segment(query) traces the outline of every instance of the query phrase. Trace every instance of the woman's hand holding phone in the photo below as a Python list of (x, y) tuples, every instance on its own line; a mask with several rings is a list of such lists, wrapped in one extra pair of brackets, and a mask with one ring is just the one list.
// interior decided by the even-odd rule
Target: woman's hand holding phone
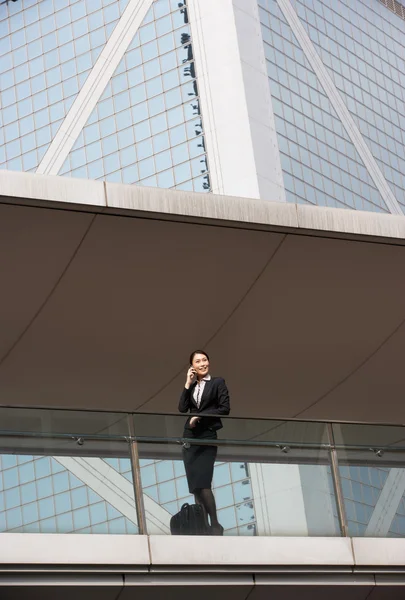
[(197, 374), (195, 369), (191, 366), (190, 367), (187, 372), (187, 374), (185, 386), (186, 389), (189, 389), (192, 384), (193, 384), (197, 377)]

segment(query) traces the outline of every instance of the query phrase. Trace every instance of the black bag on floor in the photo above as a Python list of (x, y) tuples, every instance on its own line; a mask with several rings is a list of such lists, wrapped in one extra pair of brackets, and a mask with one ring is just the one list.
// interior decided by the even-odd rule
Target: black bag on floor
[(171, 517), (170, 524), (171, 535), (210, 535), (209, 527), (206, 525), (203, 506), (196, 504), (190, 504), (186, 503), (182, 505), (180, 512)]

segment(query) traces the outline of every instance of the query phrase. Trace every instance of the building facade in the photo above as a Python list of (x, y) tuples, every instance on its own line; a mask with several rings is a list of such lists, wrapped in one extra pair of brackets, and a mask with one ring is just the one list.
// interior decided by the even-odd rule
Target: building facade
[[(0, 88), (1, 100), (0, 169), (208, 193), (212, 192), (275, 201), (403, 215), (405, 205), (405, 13), (400, 4), (373, 0), (225, 0), (23, 0), (0, 3)], [(56, 457), (3, 455), (1, 459), (0, 526), (1, 531), (45, 532), (136, 533), (136, 514), (129, 514), (119, 497), (93, 490), (90, 465)], [(270, 518), (259, 508), (259, 491), (271, 478), (273, 489), (281, 467), (272, 465), (267, 473), (256, 463), (217, 463), (213, 480), (220, 519), (229, 535), (251, 535), (282, 530), (280, 511)], [(161, 518), (165, 526), (184, 501), (190, 501), (181, 461), (143, 460), (141, 464), (144, 491), (152, 518)], [(346, 465), (341, 468), (345, 501), (351, 535), (365, 535), (390, 469)], [(310, 482), (317, 480), (325, 500), (325, 534), (338, 535), (335, 500), (328, 468), (300, 466), (288, 473), (295, 487), (302, 489), (302, 519), (291, 526), (290, 534), (320, 534), (315, 517), (308, 516)], [(98, 467), (124, 493), (132, 476), (129, 458), (98, 459)], [(386, 535), (405, 536), (405, 501), (402, 495)]]
[(403, 11), (390, 9), (380, 0), (360, 0), (356, 2), (249, 0), (240, 6), (235, 3), (156, 1), (46, 1), (23, 0), (1, 4), (1, 89), (2, 111), (1, 168), (203, 192), (216, 191), (266, 199), (400, 214), (404, 205), (404, 107)]

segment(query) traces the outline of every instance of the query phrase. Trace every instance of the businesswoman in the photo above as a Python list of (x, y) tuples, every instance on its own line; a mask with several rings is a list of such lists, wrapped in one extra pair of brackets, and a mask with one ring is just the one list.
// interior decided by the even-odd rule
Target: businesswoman
[[(185, 386), (180, 397), (179, 410), (182, 414), (190, 411), (191, 415), (185, 425), (183, 437), (196, 439), (213, 440), (217, 439), (217, 430), (223, 427), (219, 415), (228, 415), (230, 411), (229, 393), (223, 377), (212, 377), (209, 373), (209, 358), (206, 352), (197, 349), (190, 355), (190, 367), (187, 372)], [(187, 444), (183, 448), (183, 459), (190, 493), (194, 494), (196, 503), (202, 505), (210, 518), (211, 530), (212, 535), (223, 535), (223, 528), (218, 521), (215, 500), (211, 487), (217, 451), (217, 445), (205, 445), (191, 444), (189, 448)]]

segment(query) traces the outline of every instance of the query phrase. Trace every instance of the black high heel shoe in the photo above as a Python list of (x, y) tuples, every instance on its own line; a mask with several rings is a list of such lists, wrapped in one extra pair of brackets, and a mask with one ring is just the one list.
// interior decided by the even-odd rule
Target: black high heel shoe
[(218, 536), (223, 536), (224, 532), (224, 529), (222, 525), (218, 524), (217, 526), (211, 526), (211, 535)]

